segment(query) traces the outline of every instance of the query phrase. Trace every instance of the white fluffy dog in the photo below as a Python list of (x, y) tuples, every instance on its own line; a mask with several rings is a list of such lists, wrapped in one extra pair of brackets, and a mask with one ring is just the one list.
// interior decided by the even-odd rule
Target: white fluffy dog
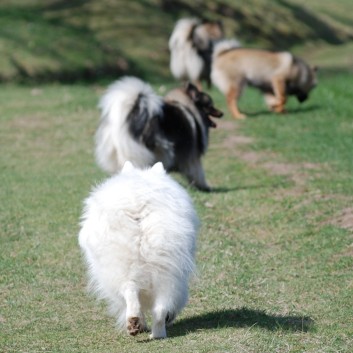
[(176, 316), (186, 304), (188, 299), (188, 280), (194, 269), (194, 258), (196, 238), (199, 224), (192, 202), (186, 191), (165, 172), (162, 163), (157, 163), (150, 169), (142, 170), (134, 168), (130, 162), (126, 162), (120, 174), (115, 175), (94, 189), (90, 196), (86, 199), (79, 236), (79, 243), (86, 258), (89, 271), (91, 289), (108, 302), (112, 314), (117, 317), (117, 324), (133, 336), (147, 329), (145, 318), (145, 313), (152, 312), (152, 329), (151, 338), (166, 338), (166, 326), (172, 323)]

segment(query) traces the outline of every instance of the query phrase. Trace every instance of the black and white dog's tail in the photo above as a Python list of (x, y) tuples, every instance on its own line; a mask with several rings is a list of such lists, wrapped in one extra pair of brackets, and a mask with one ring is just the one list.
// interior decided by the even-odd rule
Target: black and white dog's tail
[(170, 69), (173, 76), (177, 79), (182, 79), (186, 80), (189, 79), (194, 82), (199, 80), (204, 69), (204, 62), (202, 58), (198, 53), (197, 48), (193, 45), (192, 38), (192, 32), (196, 26), (200, 24), (200, 20), (193, 18), (186, 18), (178, 21), (175, 26), (168, 43), (170, 52)]
[(112, 174), (119, 171), (127, 160), (134, 161), (134, 165), (140, 168), (144, 168), (151, 165), (155, 162), (155, 156), (146, 146), (147, 141), (140, 141), (139, 138), (144, 135), (144, 130), (149, 127), (155, 117), (162, 114), (163, 102), (162, 98), (154, 92), (151, 86), (137, 78), (133, 77), (125, 77), (109, 86), (99, 103), (99, 107), (101, 110), (101, 118), (99, 126), (95, 136), (96, 147), (95, 151), (97, 164), (105, 171)]

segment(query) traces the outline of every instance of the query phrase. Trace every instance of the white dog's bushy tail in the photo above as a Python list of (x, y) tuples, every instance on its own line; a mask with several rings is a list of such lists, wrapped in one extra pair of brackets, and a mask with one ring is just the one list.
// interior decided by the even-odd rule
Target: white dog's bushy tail
[(171, 50), (175, 47), (180, 47), (184, 46), (185, 42), (188, 41), (193, 27), (197, 26), (200, 22), (198, 19), (194, 18), (185, 18), (177, 21), (169, 40), (169, 49)]
[(133, 137), (130, 130), (130, 126), (127, 120), (130, 114), (135, 110), (137, 114), (144, 119), (140, 121), (141, 126), (137, 128), (142, 130), (147, 121), (153, 117), (161, 113), (162, 107), (162, 98), (158, 96), (148, 84), (135, 77), (125, 77), (110, 85), (100, 101), (98, 106), (101, 110), (101, 119), (100, 124), (95, 136), (96, 148), (95, 152), (98, 165), (105, 171), (112, 174), (120, 170), (127, 160), (133, 160), (137, 167), (143, 168), (154, 163), (154, 156), (143, 144), (139, 142), (137, 136)]
[(199, 78), (204, 66), (203, 60), (198, 54), (191, 41), (190, 36), (194, 27), (200, 23), (199, 19), (191, 18), (184, 19), (180, 19), (176, 24), (169, 40), (170, 58), (170, 69), (173, 75), (177, 79), (190, 79), (195, 82)]

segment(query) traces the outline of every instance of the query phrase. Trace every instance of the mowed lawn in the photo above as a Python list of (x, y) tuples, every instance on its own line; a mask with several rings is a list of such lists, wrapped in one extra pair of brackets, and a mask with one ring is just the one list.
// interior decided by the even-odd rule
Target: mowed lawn
[[(353, 110), (351, 88), (353, 75), (348, 73), (321, 75), (318, 87), (307, 102), (301, 106), (291, 97), (286, 115), (277, 115), (267, 112), (261, 97), (256, 91), (246, 90), (239, 107), (248, 114), (248, 120), (236, 122), (227, 114), (210, 135), (210, 146), (204, 161), (208, 182), (215, 188), (213, 193), (203, 193), (188, 187), (184, 179), (174, 175), (189, 191), (194, 201), (202, 223), (197, 252), (198, 276), (192, 281), (189, 303), (169, 332), (166, 340), (149, 341), (147, 333), (134, 338), (117, 332), (112, 318), (107, 315), (106, 308), (86, 292), (86, 275), (77, 240), (82, 202), (93, 185), (107, 177), (95, 165), (93, 139), (99, 116), (96, 104), (105, 87), (101, 85), (54, 85), (32, 86), (4, 85), (0, 87), (0, 250), (0, 352), (88, 352), (92, 353), (157, 352), (353, 352)], [(215, 88), (210, 91), (219, 107), (225, 109), (224, 99)]]

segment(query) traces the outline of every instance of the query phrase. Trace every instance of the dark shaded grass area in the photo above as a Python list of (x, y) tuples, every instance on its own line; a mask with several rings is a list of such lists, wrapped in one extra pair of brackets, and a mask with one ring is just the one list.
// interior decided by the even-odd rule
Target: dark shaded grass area
[[(167, 42), (176, 20), (184, 16), (192, 17), (220, 19), (224, 21), (227, 37), (238, 37), (245, 45), (265, 47), (269, 49), (288, 49), (308, 42), (317, 42), (331, 44), (342, 44), (353, 39), (353, 26), (346, 25), (352, 30), (344, 30), (325, 20), (320, 13), (315, 13), (302, 6), (281, 0), (269, 3), (256, 0), (237, 4), (230, 1), (205, 1), (200, 4), (177, 0), (145, 1), (124, 2), (120, 0), (113, 2), (106, 0), (98, 2), (90, 0), (83, 1), (51, 0), (44, 2), (33, 0), (12, 3), (5, 0), (0, 5), (0, 42), (2, 49), (2, 56), (0, 60), (0, 81), (12, 81), (31, 83), (40, 83), (56, 81), (67, 83), (78, 81), (89, 82), (114, 78), (125, 74), (134, 75), (156, 82), (171, 78), (168, 68), (169, 56)], [(263, 16), (264, 12), (269, 12), (272, 16)]]

